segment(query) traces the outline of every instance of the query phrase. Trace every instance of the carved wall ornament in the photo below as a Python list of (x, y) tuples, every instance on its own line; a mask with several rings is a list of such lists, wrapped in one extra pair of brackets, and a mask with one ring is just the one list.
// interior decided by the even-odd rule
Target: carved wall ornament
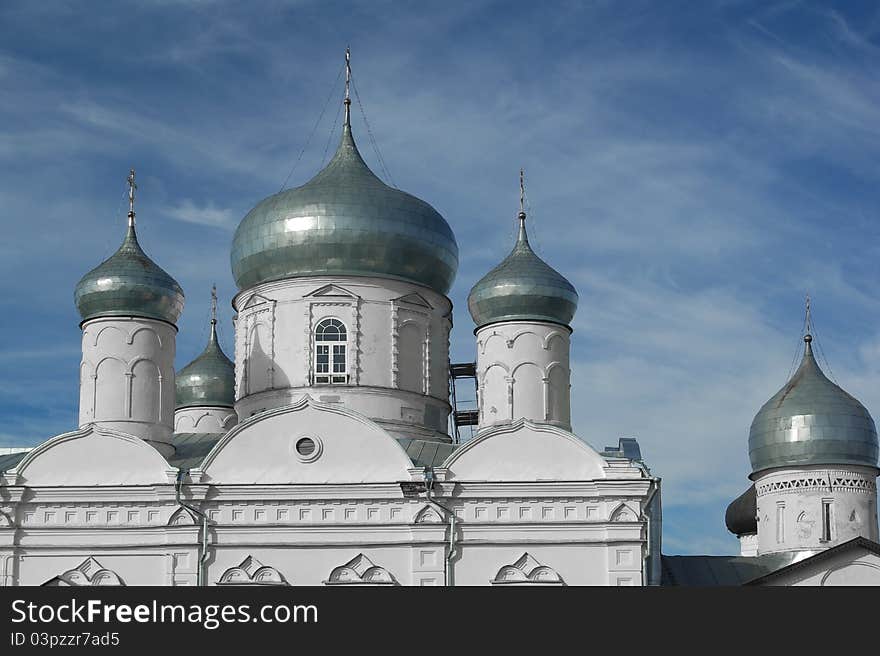
[(95, 558), (90, 556), (75, 568), (67, 571), (43, 583), (44, 586), (121, 586), (125, 584), (116, 573), (103, 567)]
[(281, 573), (273, 567), (265, 565), (249, 554), (238, 566), (227, 569), (216, 585), (289, 585)]
[(432, 524), (441, 523), (442, 519), (437, 511), (428, 504), (419, 510), (414, 519), (414, 523), (419, 524)]
[(342, 585), (346, 584), (363, 585), (397, 585), (396, 581), (389, 571), (384, 568), (377, 566), (365, 555), (361, 553), (351, 560), (332, 571), (325, 585)]
[(528, 553), (524, 553), (515, 563), (501, 567), (490, 583), (494, 585), (513, 584), (564, 585), (564, 581), (555, 570), (538, 562), (535, 558)]

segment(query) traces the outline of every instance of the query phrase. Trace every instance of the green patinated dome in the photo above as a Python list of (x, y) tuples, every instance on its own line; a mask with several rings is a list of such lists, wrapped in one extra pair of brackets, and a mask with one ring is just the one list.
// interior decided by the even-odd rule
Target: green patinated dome
[(391, 277), (422, 284), (444, 295), (452, 285), (458, 267), (458, 247), (451, 228), (440, 214), (424, 201), (385, 184), (367, 167), (354, 142), (350, 125), (346, 122), (339, 147), (329, 164), (311, 180), (300, 187), (283, 191), (261, 201), (243, 218), (234, 235), (231, 256), (232, 272), (239, 288), (244, 289), (267, 281), (302, 276), (343, 275)]
[(848, 464), (876, 467), (878, 460), (878, 439), (874, 422), (866, 408), (856, 399), (826, 377), (815, 360), (811, 347), (811, 335), (805, 336), (805, 350), (800, 366), (786, 385), (763, 406), (752, 422), (749, 438), (749, 452), (753, 474), (770, 468), (809, 465), (843, 465)]
[(222, 407), (233, 407), (235, 399), (235, 381), (234, 364), (223, 352), (218, 342), (216, 332), (216, 322), (212, 320), (209, 342), (203, 352), (194, 360), (176, 374), (176, 409), (197, 406)]
[(175, 324), (182, 311), (184, 303), (184, 294), (178, 283), (144, 253), (138, 242), (133, 220), (131, 220), (124, 240), (118, 250), (105, 261), (82, 277), (75, 289), (75, 303), (83, 321), (100, 317), (133, 316), (157, 319)]
[(568, 326), (576, 311), (579, 296), (571, 283), (536, 255), (529, 244), (525, 226), (525, 214), (521, 212), (519, 234), (513, 250), (501, 263), (474, 285), (468, 297), (468, 309), (478, 328), (493, 323), (505, 321), (545, 321)]

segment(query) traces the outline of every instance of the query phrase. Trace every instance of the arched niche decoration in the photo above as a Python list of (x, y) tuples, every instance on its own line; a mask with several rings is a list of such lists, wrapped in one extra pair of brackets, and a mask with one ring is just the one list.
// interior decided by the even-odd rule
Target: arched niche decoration
[(422, 394), (426, 393), (427, 347), (427, 327), (421, 322), (414, 320), (407, 320), (402, 322), (398, 330), (397, 344), (398, 358), (398, 385), (400, 389)]
[(513, 380), (512, 419), (526, 418), (540, 421), (546, 419), (544, 396), (544, 373), (542, 367), (532, 362), (524, 362), (517, 365), (511, 374)]
[(490, 581), (491, 585), (551, 585), (555, 586), (564, 585), (562, 577), (552, 568), (542, 564), (526, 552), (514, 563), (502, 566)]
[(159, 422), (162, 418), (161, 396), (162, 380), (161, 372), (157, 364), (149, 359), (138, 359), (132, 363), (128, 376), (131, 382), (131, 399), (129, 417), (135, 421), (152, 422)]
[(90, 556), (79, 565), (56, 576), (41, 585), (46, 586), (56, 586), (60, 587), (73, 586), (121, 586), (125, 585), (117, 573), (103, 567), (95, 558)]
[(360, 553), (348, 562), (334, 569), (326, 581), (324, 585), (370, 585), (374, 586), (397, 585), (396, 581), (391, 573), (384, 568), (376, 565), (364, 554)]
[(95, 393), (94, 416), (97, 421), (104, 420), (119, 420), (126, 416), (128, 381), (126, 364), (120, 359), (113, 357), (106, 357), (99, 362), (95, 371)]
[(638, 520), (638, 516), (636, 512), (625, 503), (621, 503), (609, 514), (609, 521), (614, 522), (634, 522)]
[(508, 367), (504, 363), (496, 362), (489, 365), (484, 372), (479, 386), (481, 423), (488, 424), (509, 420), (511, 416), (511, 409), (510, 376)]
[(290, 585), (281, 573), (273, 567), (265, 565), (252, 555), (248, 555), (239, 565), (226, 570), (218, 581), (216, 585), (262, 585), (283, 586)]

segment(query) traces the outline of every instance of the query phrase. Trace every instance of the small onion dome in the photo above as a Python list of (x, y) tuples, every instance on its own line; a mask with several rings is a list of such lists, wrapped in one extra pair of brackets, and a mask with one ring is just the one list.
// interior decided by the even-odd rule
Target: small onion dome
[(222, 350), (218, 342), (216, 332), (216, 321), (212, 320), (210, 337), (207, 346), (201, 354), (176, 374), (176, 409), (196, 406), (219, 407), (233, 407), (235, 399), (235, 382), (234, 365)]
[(175, 324), (181, 314), (184, 303), (184, 294), (178, 283), (144, 253), (139, 245), (132, 217), (129, 222), (127, 233), (119, 249), (105, 261), (82, 277), (75, 289), (75, 303), (83, 321), (101, 317), (132, 316), (156, 319)]
[(826, 377), (815, 360), (811, 347), (812, 337), (808, 334), (804, 337), (805, 349), (801, 364), (787, 384), (762, 407), (752, 422), (749, 438), (749, 452), (753, 474), (769, 468), (809, 465), (842, 465), (846, 464), (876, 467), (878, 458), (878, 439), (874, 422), (870, 414), (860, 402)]
[(243, 218), (234, 235), (231, 256), (233, 275), (239, 288), (243, 289), (269, 281), (294, 277), (336, 275), (389, 277), (422, 284), (444, 295), (451, 286), (458, 268), (458, 246), (451, 228), (440, 214), (426, 202), (383, 183), (366, 165), (355, 144), (350, 125), (346, 120), (338, 149), (327, 166), (302, 187), (282, 191), (261, 201)]
[(496, 322), (521, 320), (528, 321), (545, 321), (568, 326), (576, 311), (579, 296), (572, 284), (535, 254), (529, 243), (525, 226), (525, 212), (520, 212), (520, 226), (517, 241), (511, 253), (472, 288), (468, 297), (468, 308), (477, 328)]
[(753, 534), (757, 533), (757, 517), (756, 494), (755, 486), (752, 485), (728, 506), (725, 516), (725, 522), (727, 527), (730, 532), (738, 536)]

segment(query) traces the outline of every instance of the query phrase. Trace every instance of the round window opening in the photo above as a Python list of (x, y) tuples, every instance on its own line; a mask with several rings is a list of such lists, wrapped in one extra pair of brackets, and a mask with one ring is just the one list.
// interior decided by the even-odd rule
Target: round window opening
[(311, 462), (320, 457), (322, 450), (322, 444), (319, 438), (312, 436), (303, 436), (296, 440), (294, 444), (294, 449), (298, 458), (303, 462)]
[(313, 439), (306, 437), (298, 440), (295, 447), (298, 454), (303, 457), (307, 458), (313, 455), (317, 447)]

